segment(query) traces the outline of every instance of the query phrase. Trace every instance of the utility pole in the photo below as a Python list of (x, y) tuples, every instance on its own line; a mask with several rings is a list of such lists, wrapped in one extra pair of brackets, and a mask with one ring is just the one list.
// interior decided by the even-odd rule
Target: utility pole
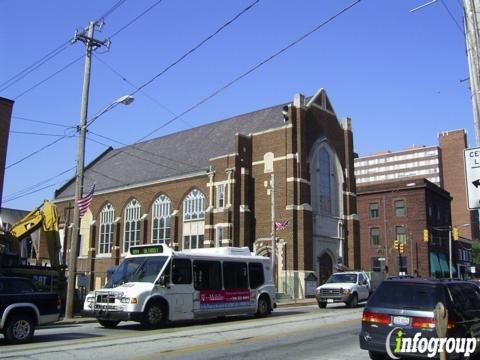
[(272, 266), (274, 282), (275, 286), (277, 286), (277, 275), (276, 266), (277, 262), (276, 255), (276, 227), (275, 220), (276, 216), (275, 211), (275, 179), (274, 174), (271, 174), (271, 206), (272, 228)]
[(479, 41), (479, 25), (477, 15), (477, 11), (480, 11), (480, 0), (464, 0), (465, 22), (465, 26), (466, 44), (469, 68), (470, 82), (471, 96), (473, 111), (474, 125), (476, 145), (480, 147), (480, 64)]
[(109, 46), (110, 40), (101, 41), (94, 39), (94, 32), (96, 26), (100, 27), (102, 25), (92, 20), (89, 24), (86, 36), (84, 31), (76, 32), (75, 36), (72, 42), (81, 41), (85, 44), (86, 48), (83, 83), (82, 98), (80, 116), (80, 125), (76, 128), (79, 134), (77, 152), (75, 184), (75, 194), (73, 218), (73, 226), (71, 236), (70, 254), (68, 267), (67, 290), (66, 299), (65, 318), (69, 319), (73, 317), (73, 311), (76, 277), (77, 254), (80, 232), (80, 216), (78, 204), (78, 200), (82, 198), (85, 148), (85, 142), (88, 106), (91, 65), (91, 57), (94, 50), (102, 46)]

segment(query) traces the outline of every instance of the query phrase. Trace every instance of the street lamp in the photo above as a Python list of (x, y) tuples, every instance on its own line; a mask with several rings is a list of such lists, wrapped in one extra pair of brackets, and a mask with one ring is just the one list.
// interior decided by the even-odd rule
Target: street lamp
[(85, 147), (86, 128), (102, 115), (119, 104), (129, 105), (133, 102), (134, 98), (129, 95), (121, 97), (113, 102), (88, 121), (87, 120), (88, 101), (84, 100), (89, 96), (83, 98), (81, 110), (81, 115), (80, 124), (77, 128), (79, 135), (77, 151), (76, 171), (75, 182), (75, 192), (72, 235), (70, 250), (70, 255), (68, 267), (67, 290), (66, 297), (65, 318), (73, 318), (73, 302), (75, 289), (77, 252), (77, 246), (79, 242), (80, 216), (78, 202), (81, 198), (82, 194), (84, 169)]

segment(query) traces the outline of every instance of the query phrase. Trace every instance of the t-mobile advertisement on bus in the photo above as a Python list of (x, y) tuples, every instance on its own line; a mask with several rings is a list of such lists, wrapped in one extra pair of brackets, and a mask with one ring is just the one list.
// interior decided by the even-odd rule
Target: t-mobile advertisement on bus
[(218, 309), (227, 308), (244, 307), (250, 305), (250, 290), (200, 290), (200, 309)]

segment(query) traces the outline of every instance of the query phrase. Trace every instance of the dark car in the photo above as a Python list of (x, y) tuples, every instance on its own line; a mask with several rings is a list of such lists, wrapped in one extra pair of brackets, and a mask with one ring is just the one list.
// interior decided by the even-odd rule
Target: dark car
[[(476, 346), (476, 338), (480, 336), (480, 289), (475, 285), (465, 281), (425, 279), (411, 278), (413, 279), (398, 278), (383, 281), (369, 299), (363, 311), (361, 331), (359, 337), (361, 349), (368, 350), (371, 359), (380, 359), (391, 358), (391, 354), (398, 357), (412, 356), (428, 358), (428, 353), (436, 349), (422, 351), (417, 345), (421, 341), (426, 344), (440, 344), (437, 334), (434, 316), (434, 309), (438, 302), (443, 303), (448, 312), (447, 338), (463, 338)], [(402, 343), (398, 338), (412, 341), (404, 345), (413, 344), (408, 353), (396, 353)], [(448, 354), (449, 358), (461, 357), (462, 354)]]
[(24, 278), (0, 276), (0, 329), (8, 343), (23, 343), (29, 341), (33, 336), (36, 326), (58, 321), (60, 309), (60, 298), (56, 293), (39, 292), (29, 279)]

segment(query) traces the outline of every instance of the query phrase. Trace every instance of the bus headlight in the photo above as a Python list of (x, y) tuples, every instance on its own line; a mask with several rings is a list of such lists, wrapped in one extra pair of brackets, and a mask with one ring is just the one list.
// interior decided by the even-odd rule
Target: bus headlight
[(90, 303), (94, 301), (94, 296), (87, 296), (86, 299), (87, 302)]
[(130, 298), (126, 297), (123, 297), (120, 299), (121, 303), (128, 304), (130, 302)]

